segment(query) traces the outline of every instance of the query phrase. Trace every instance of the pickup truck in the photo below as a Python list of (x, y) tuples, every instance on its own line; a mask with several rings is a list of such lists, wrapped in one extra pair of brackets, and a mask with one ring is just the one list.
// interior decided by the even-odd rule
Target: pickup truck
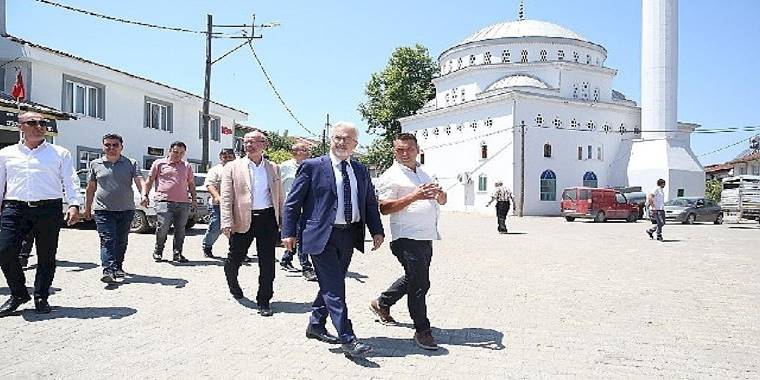
[(760, 176), (750, 175), (741, 175), (737, 176), (724, 178), (722, 182), (721, 200), (720, 204), (723, 211), (726, 216), (735, 216), (741, 218), (760, 221)]

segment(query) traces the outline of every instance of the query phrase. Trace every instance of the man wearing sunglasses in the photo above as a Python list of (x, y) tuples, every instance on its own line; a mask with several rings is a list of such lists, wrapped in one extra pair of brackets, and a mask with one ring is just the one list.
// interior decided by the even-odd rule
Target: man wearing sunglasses
[(17, 308), (31, 299), (25, 284), (25, 277), (19, 259), (19, 254), (22, 240), (33, 230), (38, 237), (38, 259), (34, 287), (34, 298), (35, 308), (38, 313), (49, 313), (51, 309), (48, 298), (56, 266), (56, 254), (61, 223), (61, 213), (64, 195), (69, 206), (64, 217), (69, 226), (79, 221), (79, 181), (74, 170), (71, 154), (65, 148), (45, 142), (47, 123), (41, 114), (27, 111), (18, 117), (22, 138), (20, 143), (0, 150), (0, 199), (2, 203), (0, 239), (0, 264), (12, 296), (0, 307), (0, 317), (11, 315)]

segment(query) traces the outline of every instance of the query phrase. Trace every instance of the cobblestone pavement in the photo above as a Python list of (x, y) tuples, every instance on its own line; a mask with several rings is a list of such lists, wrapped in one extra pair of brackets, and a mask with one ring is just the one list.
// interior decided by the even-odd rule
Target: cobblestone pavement
[[(375, 322), (367, 304), (402, 271), (385, 244), (380, 251), (355, 255), (346, 285), (350, 312), (358, 336), (375, 347), (374, 353), (362, 360), (347, 360), (335, 347), (304, 338), (307, 315), (317, 287), (294, 274), (277, 270), (272, 319), (258, 316), (251, 301), (238, 303), (227, 292), (220, 260), (203, 259), (200, 248), (203, 229), (196, 227), (187, 238), (185, 255), (192, 261), (188, 264), (154, 263), (151, 257), (153, 235), (131, 235), (125, 267), (129, 275), (122, 285), (108, 289), (99, 280), (98, 237), (94, 230), (63, 230), (51, 314), (38, 316), (28, 302), (20, 314), (0, 319), (0, 378), (92, 378), (96, 377), (179, 378), (494, 378), (578, 377), (583, 378), (760, 378), (760, 228), (755, 224), (727, 225), (666, 225), (664, 243), (649, 240), (644, 231), (648, 223), (569, 223), (559, 218), (509, 218), (510, 235), (497, 235), (494, 217), (471, 214), (443, 213), (442, 220), (443, 241), (435, 244), (428, 307), (435, 334), (442, 348), (435, 353), (416, 348), (404, 299), (391, 311), (403, 325), (390, 327)], [(256, 264), (242, 268), (240, 279), (247, 296), (256, 295)], [(220, 240), (214, 248), (220, 254), (227, 244)], [(7, 297), (9, 289), (0, 286), (0, 296)], [(29, 285), (34, 272), (27, 270)]]

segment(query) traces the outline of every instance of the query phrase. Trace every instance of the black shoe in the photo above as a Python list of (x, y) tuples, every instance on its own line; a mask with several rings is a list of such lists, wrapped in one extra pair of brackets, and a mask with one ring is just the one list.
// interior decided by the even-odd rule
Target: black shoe
[(124, 270), (122, 269), (117, 269), (114, 273), (115, 278), (124, 278), (126, 274)]
[(162, 253), (160, 252), (154, 251), (153, 256), (153, 258), (155, 262), (159, 262), (162, 261)]
[(315, 272), (312, 270), (304, 270), (303, 273), (303, 277), (304, 277), (306, 281), (310, 281), (314, 282), (317, 281), (317, 277)]
[(297, 272), (298, 270), (293, 266), (291, 262), (289, 262), (281, 261), (280, 264), (281, 269), (282, 269), (289, 272)]
[(339, 344), (340, 340), (335, 336), (329, 333), (324, 326), (317, 327), (310, 324), (309, 325), (306, 330), (305, 334), (308, 339), (315, 339), (326, 343), (333, 344)]
[(647, 235), (651, 238), (649, 239), (654, 239), (653, 231), (650, 230), (646, 230)]
[(272, 309), (268, 306), (264, 307), (259, 307), (258, 310), (258, 314), (264, 317), (268, 317), (273, 316), (273, 312)]
[(341, 344), (341, 349), (346, 357), (350, 357), (363, 356), (371, 351), (371, 347), (368, 345), (361, 342), (355, 339), (350, 342)]
[(4, 317), (13, 314), (17, 310), (19, 306), (31, 300), (31, 296), (27, 295), (25, 297), (21, 297), (11, 296), (0, 308), (0, 317)]
[(205, 248), (204, 246), (203, 251), (203, 253), (205, 258), (214, 258), (214, 256), (211, 248)]
[(115, 282), (116, 281), (116, 277), (114, 273), (108, 270), (104, 270), (101, 279), (102, 282), (111, 284)]
[(36, 313), (39, 314), (46, 314), (51, 312), (51, 307), (48, 302), (46, 298), (35, 298), (34, 300)]
[(661, 241), (663, 241), (664, 240), (662, 236), (657, 236), (656, 240)]
[(175, 253), (173, 256), (173, 260), (174, 262), (183, 263), (187, 263), (189, 260), (184, 257), (181, 253)]

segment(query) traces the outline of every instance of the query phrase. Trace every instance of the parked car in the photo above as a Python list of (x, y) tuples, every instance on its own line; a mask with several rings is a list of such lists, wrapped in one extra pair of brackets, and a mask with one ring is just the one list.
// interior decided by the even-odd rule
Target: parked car
[(665, 211), (666, 221), (670, 220), (687, 224), (693, 224), (696, 222), (712, 222), (715, 224), (722, 224), (723, 220), (723, 213), (720, 205), (711, 200), (700, 197), (678, 197), (666, 202), (664, 207)]
[(196, 199), (197, 203), (196, 218), (197, 222), (208, 224), (210, 217), (210, 213), (208, 206), (211, 201), (211, 196), (204, 184), (206, 177), (206, 173), (195, 173), (194, 178), (196, 189)]
[(626, 196), (618, 191), (611, 189), (580, 187), (572, 187), (563, 190), (561, 205), (561, 214), (569, 222), (573, 221), (577, 218), (588, 218), (592, 219), (596, 222), (603, 222), (610, 219), (622, 219), (628, 222), (634, 222), (639, 219), (639, 206), (634, 202), (629, 201)]
[[(147, 208), (140, 205), (141, 197), (141, 192), (133, 183), (132, 186), (135, 199), (135, 214), (132, 221), (130, 231), (137, 233), (145, 233), (155, 229), (157, 220), (155, 205), (155, 201), (153, 197), (154, 192), (151, 192), (149, 204)], [(201, 195), (197, 193), (196, 198), (198, 206), (195, 212), (191, 212), (186, 223), (185, 229), (191, 229), (197, 222), (200, 222), (203, 215), (209, 213), (205, 208), (205, 202)], [(145, 180), (149, 174), (149, 170), (141, 170), (141, 174)], [(194, 183), (198, 183), (197, 177)]]
[(722, 181), (722, 188), (720, 205), (724, 214), (737, 217), (738, 219), (742, 219), (756, 220), (760, 223), (760, 176), (752, 175), (740, 175), (734, 177), (724, 178)]

